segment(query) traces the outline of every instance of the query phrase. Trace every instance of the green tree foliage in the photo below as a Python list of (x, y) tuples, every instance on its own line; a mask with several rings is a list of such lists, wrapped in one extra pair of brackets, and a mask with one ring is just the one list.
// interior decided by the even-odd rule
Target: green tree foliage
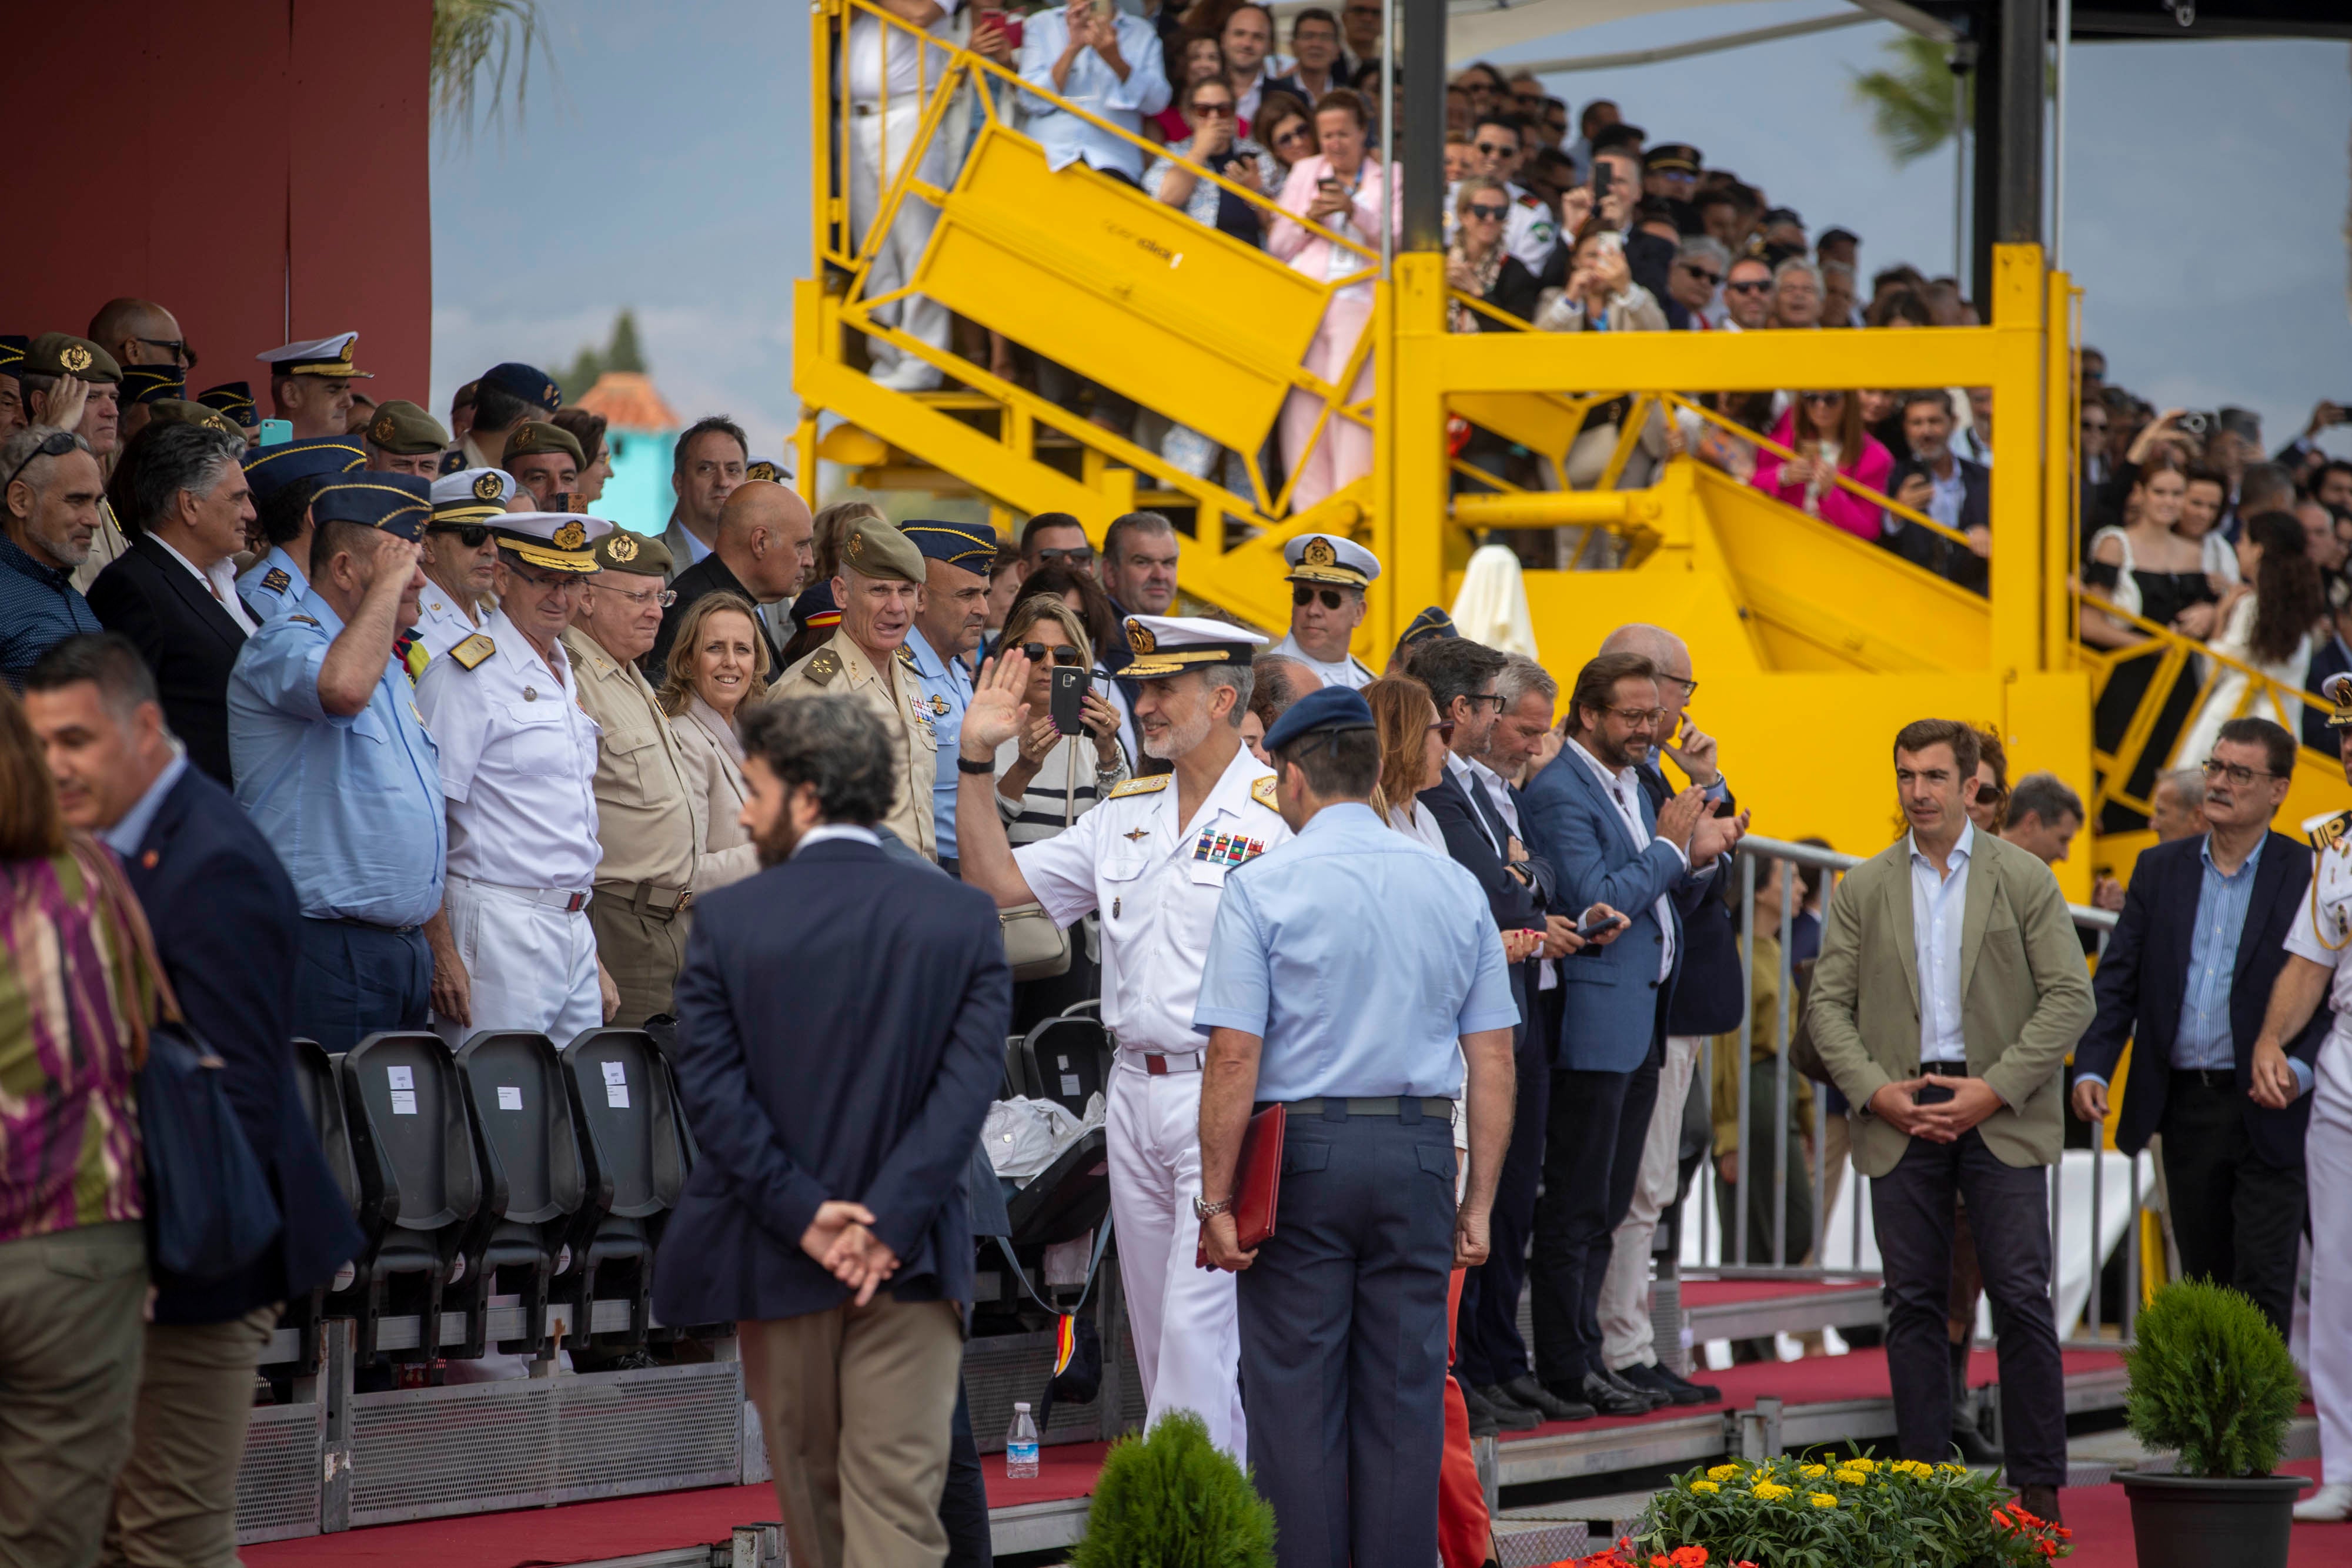
[(1271, 1509), (1232, 1458), (1213, 1446), (1201, 1417), (1187, 1411), (1164, 1416), (1145, 1437), (1129, 1436), (1113, 1446), (1106, 1458), (1094, 1492), (1086, 1537), (1071, 1554), (1070, 1568), (1273, 1568), (1276, 1521)]
[(2131, 1433), (2150, 1449), (2177, 1451), (2183, 1474), (2222, 1478), (2268, 1475), (2277, 1464), (2283, 1440), (2302, 1396), (2304, 1384), (2286, 1346), (2265, 1316), (2248, 1297), (2233, 1290), (2193, 1279), (2168, 1285), (2137, 1318), (2137, 1346), (2126, 1354), (2129, 1383), (2126, 1417)]
[(616, 317), (608, 342), (601, 349), (593, 344), (583, 347), (568, 368), (558, 370), (557, 378), (566, 403), (572, 402), (591, 389), (606, 371), (645, 373), (646, 367), (639, 343), (638, 332), (633, 311), (624, 308)]
[(470, 138), (478, 123), (496, 120), (506, 108), (509, 82), (512, 89), (511, 107), (519, 122), (525, 102), (533, 55), (537, 55), (547, 70), (554, 69), (538, 0), (434, 0), (430, 54), (431, 90), (436, 115), (444, 130), (462, 141)]
[(1956, 95), (1945, 44), (1907, 33), (1884, 46), (1891, 62), (1887, 68), (1855, 75), (1852, 89), (1855, 99), (1870, 110), (1874, 131), (1897, 165), (1907, 164), (1937, 150), (1954, 138), (1966, 116), (1973, 116), (1974, 74), (1963, 78), (1961, 94)]

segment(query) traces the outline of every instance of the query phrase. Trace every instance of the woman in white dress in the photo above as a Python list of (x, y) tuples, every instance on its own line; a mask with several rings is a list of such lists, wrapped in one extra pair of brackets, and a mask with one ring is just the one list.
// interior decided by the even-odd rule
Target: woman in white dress
[[(2314, 646), (2314, 631), (2328, 609), (2319, 566), (2310, 559), (2301, 524), (2291, 513), (2269, 512), (2243, 520), (2236, 549), (2242, 580), (2222, 596), (2218, 619), (2221, 629), (2209, 644), (2214, 653), (2255, 669), (2289, 692), (2303, 690)], [(2210, 692), (2174, 757), (2175, 766), (2199, 766), (2208, 758), (2222, 723), (2236, 715), (2250, 680), (2242, 672), (2226, 665), (2219, 668)], [(2269, 719), (2300, 734), (2302, 705), (2264, 689), (2254, 693), (2244, 715)]]
[(658, 699), (670, 722), (688, 770), (689, 786), (704, 795), (708, 819), (706, 853), (749, 842), (751, 839), (739, 819), (748, 792), (742, 770), (743, 753), (734, 723), (743, 703), (763, 698), (770, 674), (765, 643), (753, 621), (753, 607), (738, 594), (720, 591), (698, 599), (686, 611), (670, 651), (666, 676)]
[(1440, 718), (1428, 686), (1410, 677), (1383, 677), (1366, 685), (1362, 692), (1371, 709), (1381, 747), (1381, 768), (1372, 800), (1373, 809), (1391, 825), (1444, 855), (1449, 854), (1442, 831), (1418, 795), (1442, 782), (1452, 724)]

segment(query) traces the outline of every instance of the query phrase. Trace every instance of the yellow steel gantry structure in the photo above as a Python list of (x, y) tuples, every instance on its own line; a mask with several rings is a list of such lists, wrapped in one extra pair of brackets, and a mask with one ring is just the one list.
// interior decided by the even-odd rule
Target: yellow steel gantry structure
[[(1565, 677), (1614, 625), (1647, 620), (1684, 634), (1704, 684), (1693, 717), (1719, 738), (1761, 830), (1865, 852), (1897, 831), (1888, 778), (1890, 737), (1907, 719), (1934, 713), (1998, 727), (2012, 771), (2054, 770), (2091, 803), (2083, 852), (2107, 800), (2146, 808), (2130, 787), (2172, 679), (2213, 677), (2226, 663), (2145, 622), (2146, 643), (2118, 654), (2082, 645), (2075, 451), (2079, 292), (2031, 246), (2000, 246), (1987, 326), (1901, 330), (1577, 334), (1449, 331), (1444, 257), (1429, 252), (1379, 253), (1318, 228), (1362, 264), (1347, 277), (1318, 280), (1080, 162), (1055, 171), (1021, 116), (1057, 109), (1157, 158), (1161, 151), (987, 58), (911, 27), (869, 0), (818, 0), (812, 9), (813, 275), (795, 285), (798, 481), (814, 504), (820, 458), (847, 465), (859, 484), (982, 497), (1006, 528), (1036, 511), (1074, 513), (1095, 537), (1118, 514), (1151, 505), (1179, 520), (1181, 591), (1278, 636), (1290, 615), (1279, 548), (1301, 530), (1349, 533), (1383, 561), (1355, 652), (1374, 668), (1422, 606), (1451, 604), (1471, 550), (1487, 528), (1598, 530), (1614, 538), (1611, 569), (1526, 572), (1541, 658)], [(1926, 386), (1992, 389), (1990, 593), (1979, 597), (1687, 457), (1666, 462), (1646, 489), (1614, 487), (1649, 408), (1712, 419), (1688, 392)], [(1205, 476), (975, 363), (900, 332), (890, 307), (916, 293), (1226, 449)], [(1454, 416), (1528, 448), (1560, 474), (1587, 408), (1620, 396), (1633, 400), (1601, 488), (1517, 491), (1480, 472), (1478, 492), (1458, 494), (1444, 430)], [(1372, 468), (1308, 509), (1268, 476), (1259, 456), (1286, 401), (1316, 404), (1318, 442), (1341, 421), (1372, 431)], [(854, 132), (839, 80), (850, 29), (872, 27), (884, 61), (915, 59), (917, 89)], [(1337, 385), (1307, 372), (1301, 360), (1336, 292), (1362, 284), (1374, 290), (1371, 323)], [(2123, 746), (2102, 751), (2093, 737), (2093, 705), (2116, 668), (2143, 657), (2163, 661)], [(909, 394), (877, 384), (862, 362), (870, 340), (936, 364), (953, 391)], [(2285, 810), (2289, 819), (2341, 808), (2347, 795), (2335, 758), (2306, 750)], [(2145, 833), (2105, 839), (2059, 869), (2070, 897), (2086, 899), (2095, 867), (2126, 876)], [(913, 276), (876, 284), (885, 235), (930, 225)], [(2296, 727), (2305, 699), (2251, 671), (2238, 711), (2266, 696)], [(852, 228), (853, 183), (861, 159), (876, 170), (870, 218)], [(1272, 215), (1271, 199), (1202, 169), (1207, 179)], [(1916, 527), (1960, 538), (1880, 495), (1869, 497)], [(1361, 402), (1345, 396), (1369, 355), (1375, 392)]]

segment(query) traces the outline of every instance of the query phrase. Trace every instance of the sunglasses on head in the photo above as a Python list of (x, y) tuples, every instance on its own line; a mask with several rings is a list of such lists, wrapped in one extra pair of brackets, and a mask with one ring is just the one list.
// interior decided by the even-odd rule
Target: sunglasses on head
[(1338, 612), (1345, 601), (1342, 591), (1330, 588), (1317, 589), (1301, 583), (1294, 587), (1293, 604), (1302, 608), (1318, 597), (1325, 610)]
[(5, 481), (0, 481), (0, 495), (4, 495), (32, 461), (42, 456), (56, 457), (75, 450), (79, 444), (78, 437), (73, 434), (60, 431), (47, 437), (9, 474)]
[(1051, 663), (1056, 665), (1075, 667), (1080, 665), (1083, 662), (1080, 651), (1068, 645), (1057, 645), (1050, 648), (1039, 642), (1028, 642), (1020, 645), (1020, 652), (1033, 664), (1047, 663), (1049, 653)]
[(429, 533), (453, 535), (465, 549), (479, 549), (490, 538), (490, 529), (488, 525), (478, 523), (460, 524), (434, 524), (427, 529)]
[(1470, 215), (1484, 220), (1499, 222), (1508, 215), (1508, 207), (1496, 206), (1481, 203), (1474, 203), (1466, 209)]

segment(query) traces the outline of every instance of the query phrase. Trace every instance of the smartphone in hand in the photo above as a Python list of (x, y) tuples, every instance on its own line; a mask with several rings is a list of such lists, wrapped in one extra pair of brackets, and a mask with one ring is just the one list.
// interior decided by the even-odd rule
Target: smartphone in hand
[(1083, 703), (1091, 685), (1091, 672), (1082, 667), (1056, 665), (1052, 672), (1049, 713), (1060, 733), (1066, 736), (1083, 734)]

